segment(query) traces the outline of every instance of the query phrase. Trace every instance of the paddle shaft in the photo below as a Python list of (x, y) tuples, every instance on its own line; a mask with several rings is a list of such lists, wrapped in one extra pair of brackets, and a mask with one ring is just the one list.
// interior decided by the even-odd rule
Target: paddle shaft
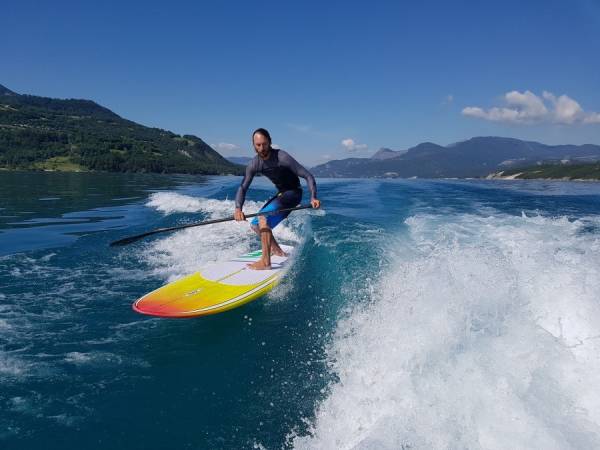
[[(187, 224), (174, 227), (161, 228), (137, 235), (124, 238), (110, 243), (110, 246), (123, 246), (137, 241), (143, 238), (151, 235), (194, 227), (230, 221), (236, 220), (233, 216), (227, 218), (217, 219), (196, 223)], [(261, 212), (245, 215), (246, 218), (249, 218), (259, 216), (267, 216), (284, 212), (289, 212), (297, 210), (313, 208), (309, 203), (308, 205), (303, 205), (292, 208), (288, 208), (271, 211)]]

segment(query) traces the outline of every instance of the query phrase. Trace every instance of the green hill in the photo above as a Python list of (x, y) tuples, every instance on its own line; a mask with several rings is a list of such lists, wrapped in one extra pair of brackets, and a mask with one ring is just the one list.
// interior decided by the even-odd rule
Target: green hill
[(165, 130), (143, 126), (123, 118), (92, 101), (71, 99), (66, 100), (16, 94), (0, 84), (0, 168), (13, 169), (63, 170), (67, 171), (86, 170), (96, 170), (122, 172), (143, 172), (209, 174), (241, 174), (243, 168), (228, 161), (198, 137), (190, 135), (181, 136)]

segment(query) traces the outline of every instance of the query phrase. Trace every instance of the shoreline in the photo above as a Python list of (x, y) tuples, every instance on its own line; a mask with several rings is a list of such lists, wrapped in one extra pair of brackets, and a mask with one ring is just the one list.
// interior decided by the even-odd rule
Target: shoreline
[(587, 182), (600, 182), (600, 178), (573, 178), (569, 177), (553, 178), (544, 177), (534, 178), (519, 178), (519, 176), (527, 172), (520, 172), (515, 174), (507, 175), (502, 175), (503, 172), (496, 173), (490, 174), (482, 179), (491, 180), (499, 180), (503, 181), (510, 180), (526, 181), (530, 180), (545, 181), (564, 181)]
[[(463, 181), (476, 180), (521, 181), (551, 181), (596, 182), (600, 182), (600, 178), (571, 178), (567, 177), (557, 178), (517, 178), (525, 172), (521, 172), (509, 175), (499, 175), (503, 172), (498, 173), (490, 174), (484, 177), (441, 177), (437, 178), (401, 177), (317, 177), (315, 178), (328, 179), (338, 179), (342, 178), (353, 179), (386, 179), (409, 180), (465, 180)], [(0, 167), (0, 173), (13, 172), (52, 173), (95, 173), (118, 174), (145, 174), (168, 175), (214, 176), (240, 176), (228, 173), (188, 173), (166, 172), (128, 171), (129, 172), (113, 171), (105, 171), (89, 169), (77, 170), (36, 169), (32, 168), (19, 168), (13, 169), (5, 167)]]

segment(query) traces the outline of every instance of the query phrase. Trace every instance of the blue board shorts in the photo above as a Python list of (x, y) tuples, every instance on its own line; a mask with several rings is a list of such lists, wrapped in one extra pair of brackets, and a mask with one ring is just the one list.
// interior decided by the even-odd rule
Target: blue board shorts
[[(300, 204), (302, 199), (302, 189), (295, 189), (281, 192), (266, 202), (260, 210), (259, 212), (271, 211), (289, 208), (292, 208)], [(264, 216), (266, 217), (268, 226), (272, 229), (275, 227), (289, 215), (291, 211), (288, 211), (280, 213)], [(251, 226), (258, 227), (259, 223), (259, 216), (252, 218)]]

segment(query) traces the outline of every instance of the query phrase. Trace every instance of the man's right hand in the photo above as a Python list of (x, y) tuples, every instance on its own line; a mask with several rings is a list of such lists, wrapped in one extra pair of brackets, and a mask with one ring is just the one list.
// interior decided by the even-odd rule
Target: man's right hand
[(245, 215), (244, 214), (241, 209), (237, 208), (236, 208), (234, 212), (234, 219), (237, 221), (245, 221), (246, 219)]

